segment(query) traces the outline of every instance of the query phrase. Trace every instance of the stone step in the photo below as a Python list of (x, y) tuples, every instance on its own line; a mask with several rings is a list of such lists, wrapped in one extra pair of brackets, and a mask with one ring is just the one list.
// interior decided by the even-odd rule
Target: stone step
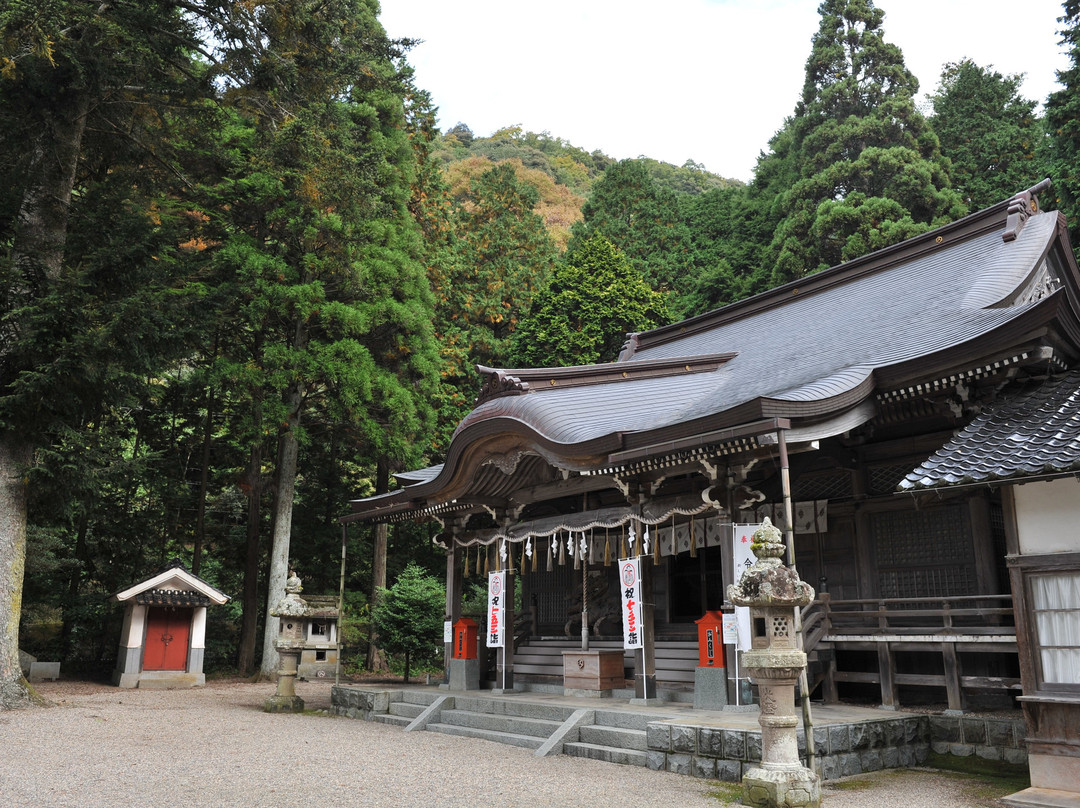
[[(595, 724), (598, 725), (645, 731), (649, 722), (657, 720), (659, 716), (625, 711), (597, 710), (595, 714)], [(659, 720), (667, 720), (668, 716), (662, 716)]]
[(579, 738), (580, 742), (593, 745), (618, 749), (641, 751), (647, 751), (647, 738), (645, 730), (627, 729), (617, 727), (593, 725), (579, 727)]
[(436, 723), (427, 725), (426, 730), (452, 735), (483, 739), (498, 743), (526, 748), (535, 750), (543, 744), (544, 739), (539, 737), (471, 727), (451, 724)]
[(400, 701), (402, 702), (390, 702), (388, 708), (391, 715), (410, 718), (410, 720), (420, 715), (427, 707), (421, 704), (416, 704)]
[(456, 708), (442, 711), (440, 717), (440, 723), (483, 730), (535, 737), (541, 740), (547, 739), (562, 723), (550, 720), (510, 715), (499, 715)]
[(563, 744), (563, 753), (567, 755), (588, 758), (613, 763), (646, 767), (646, 752), (637, 750), (625, 749), (584, 742), (575, 742)]
[(425, 706), (432, 704), (441, 694), (437, 691), (411, 690), (399, 691), (399, 697), (391, 697), (394, 701), (398, 701)]
[(401, 716), (390, 714), (376, 714), (371, 717), (376, 722), (396, 726), (405, 727), (409, 725), (413, 719), (405, 716)]
[(462, 710), (497, 715), (514, 716), (552, 721), (560, 724), (574, 713), (575, 708), (571, 707), (525, 701), (467, 696), (455, 696), (455, 707)]

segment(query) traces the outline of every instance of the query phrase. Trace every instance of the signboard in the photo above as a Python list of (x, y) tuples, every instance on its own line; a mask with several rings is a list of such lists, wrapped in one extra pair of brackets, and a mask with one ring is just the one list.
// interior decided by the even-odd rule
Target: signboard
[[(752, 537), (754, 532), (761, 526), (757, 524), (735, 524), (733, 528), (733, 566), (734, 580), (731, 582), (737, 584), (743, 572), (756, 562), (756, 558), (751, 550)], [(735, 606), (734, 612), (737, 623), (737, 646), (739, 650), (744, 651), (749, 650), (751, 646), (750, 607)]]
[(448, 620), (444, 620), (444, 626), (443, 643), (453, 643), (453, 632), (452, 621)]
[(644, 638), (642, 622), (642, 608), (641, 604), (642, 588), (640, 558), (623, 559), (619, 563), (619, 571), (622, 607), (624, 649), (644, 648)]
[(739, 630), (738, 629), (738, 621), (735, 614), (724, 614), (722, 620), (722, 641), (724, 645), (738, 645)]
[(506, 572), (490, 572), (489, 577), (487, 621), (487, 647), (492, 648), (499, 648), (504, 647), (505, 628), (504, 624), (505, 606), (505, 594)]

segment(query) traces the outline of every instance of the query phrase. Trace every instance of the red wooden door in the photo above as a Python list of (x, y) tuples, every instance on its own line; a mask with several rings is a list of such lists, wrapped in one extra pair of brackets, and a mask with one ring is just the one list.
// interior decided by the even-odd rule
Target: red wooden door
[(150, 607), (148, 616), (143, 665), (143, 670), (186, 671), (191, 619), (191, 609), (167, 607)]

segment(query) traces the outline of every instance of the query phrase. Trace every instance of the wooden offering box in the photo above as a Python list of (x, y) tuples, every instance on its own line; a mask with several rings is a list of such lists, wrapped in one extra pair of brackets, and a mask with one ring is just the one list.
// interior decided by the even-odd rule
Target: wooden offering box
[(579, 690), (608, 690), (625, 687), (624, 666), (624, 652), (620, 650), (577, 650), (575, 651), (563, 651), (564, 688)]

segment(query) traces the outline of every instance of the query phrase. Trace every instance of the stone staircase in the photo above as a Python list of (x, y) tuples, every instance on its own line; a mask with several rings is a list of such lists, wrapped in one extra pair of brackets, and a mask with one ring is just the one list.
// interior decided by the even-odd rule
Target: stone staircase
[(646, 766), (647, 738), (646, 725), (656, 718), (640, 714), (597, 710), (594, 714), (594, 724), (578, 727), (579, 740), (564, 743), (562, 752), (567, 755), (583, 757), (627, 765)]
[(408, 731), (424, 730), (476, 738), (531, 749), (539, 756), (560, 753), (627, 765), (646, 766), (646, 725), (658, 717), (627, 711), (587, 709), (525, 701), (456, 695), (446, 696), (432, 692), (401, 690), (390, 694), (385, 713), (373, 712), (370, 720), (401, 727)]

